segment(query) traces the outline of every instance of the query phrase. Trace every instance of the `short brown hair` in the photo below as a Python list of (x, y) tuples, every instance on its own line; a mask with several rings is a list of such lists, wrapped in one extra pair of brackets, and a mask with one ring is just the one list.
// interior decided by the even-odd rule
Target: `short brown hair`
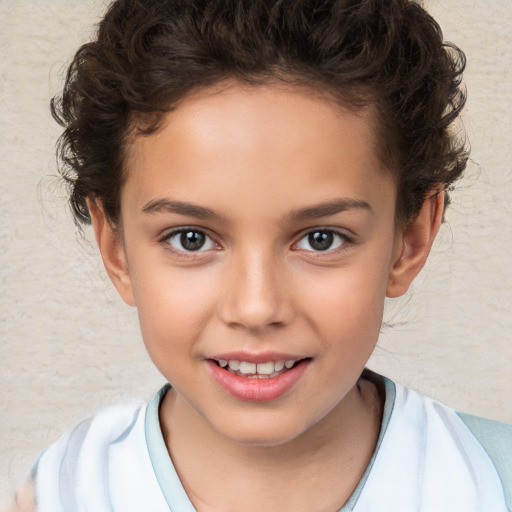
[(405, 222), (415, 215), (427, 195), (437, 186), (448, 187), (462, 174), (468, 157), (464, 138), (458, 137), (450, 127), (465, 104), (465, 94), (461, 87), (461, 77), (465, 64), (464, 54), (455, 46), (444, 42), (438, 23), (414, 0), (118, 0), (113, 2), (100, 23), (96, 39), (79, 48), (69, 68), (62, 96), (52, 99), (52, 114), (65, 129), (60, 139), (61, 172), (71, 188), (70, 199), (77, 222), (89, 222), (86, 197), (93, 196), (101, 200), (107, 217), (114, 224), (118, 221), (123, 178), (123, 145), (135, 119), (145, 120), (137, 126), (140, 132), (148, 134), (157, 129), (159, 119), (190, 91), (229, 79), (258, 84), (277, 79), (330, 92), (351, 109), (371, 105), (376, 113), (381, 160), (396, 177), (398, 191), (397, 218)]

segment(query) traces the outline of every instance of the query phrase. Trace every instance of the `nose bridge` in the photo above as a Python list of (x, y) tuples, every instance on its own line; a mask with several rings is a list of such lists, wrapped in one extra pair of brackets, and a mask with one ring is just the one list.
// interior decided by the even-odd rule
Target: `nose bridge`
[(224, 322), (232, 326), (242, 326), (251, 330), (258, 330), (270, 325), (277, 325), (286, 323), (290, 315), (290, 307), (285, 293), (283, 269), (281, 263), (271, 250), (260, 247), (249, 247), (237, 251), (233, 254), (230, 262), (231, 270), (228, 274), (228, 282), (225, 283), (226, 293), (221, 309), (222, 318)]

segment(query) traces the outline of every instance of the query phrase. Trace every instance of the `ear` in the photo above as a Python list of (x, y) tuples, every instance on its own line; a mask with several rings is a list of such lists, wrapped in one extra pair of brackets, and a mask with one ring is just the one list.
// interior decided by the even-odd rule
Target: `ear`
[(395, 244), (392, 266), (389, 275), (387, 290), (387, 296), (391, 298), (398, 297), (405, 293), (414, 279), (419, 274), (425, 263), (443, 218), (444, 200), (444, 190), (440, 188), (433, 190), (424, 202), (417, 216), (407, 225), (402, 233), (398, 235)]
[(88, 197), (87, 203), (91, 218), (97, 244), (99, 248), (103, 261), (104, 265), (111, 280), (123, 300), (129, 305), (135, 305), (131, 277), (129, 273), (129, 268), (123, 243), (120, 232), (111, 225), (105, 216), (102, 203), (96, 198)]

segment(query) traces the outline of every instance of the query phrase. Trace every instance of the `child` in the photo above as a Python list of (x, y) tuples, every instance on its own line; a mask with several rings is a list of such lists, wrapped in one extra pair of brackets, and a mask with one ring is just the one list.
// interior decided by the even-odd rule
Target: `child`
[(468, 155), (450, 129), (465, 103), (459, 86), (465, 58), (457, 48), (443, 44), (438, 26), (417, 3), (407, 0), (318, 1), (240, 0), (118, 0), (101, 22), (97, 40), (80, 48), (70, 69), (62, 97), (53, 103), (54, 115), (64, 128), (62, 155), (76, 219), (92, 223), (107, 272), (122, 298), (138, 310), (144, 342), (155, 365), (170, 383), (144, 408), (112, 407), (81, 423), (40, 456), (27, 489), (20, 494), (18, 509), (41, 511), (327, 511), (503, 511), (511, 509), (511, 430), (509, 426), (461, 414), (364, 368), (380, 331), (384, 298), (402, 296), (424, 264), (448, 203), (446, 189), (462, 174)]

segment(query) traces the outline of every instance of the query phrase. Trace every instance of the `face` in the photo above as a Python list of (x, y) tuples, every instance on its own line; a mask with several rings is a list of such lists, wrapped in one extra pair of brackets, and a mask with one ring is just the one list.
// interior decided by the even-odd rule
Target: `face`
[(167, 114), (162, 128), (151, 136), (135, 138), (127, 152), (127, 178), (121, 197), (123, 247), (120, 259), (125, 271), (116, 284), (125, 300), (137, 306), (144, 341), (151, 358), (175, 390), (176, 402), (215, 432), (241, 443), (276, 444), (292, 440), (327, 419), (351, 392), (376, 343), (381, 324), (383, 304), (397, 256), (397, 238), (394, 228), (396, 192), (390, 173), (383, 170), (377, 158), (372, 125), (369, 115), (348, 113), (330, 101), (301, 91), (273, 86), (245, 87), (233, 85), (213, 92), (201, 92), (186, 98), (174, 112)]

